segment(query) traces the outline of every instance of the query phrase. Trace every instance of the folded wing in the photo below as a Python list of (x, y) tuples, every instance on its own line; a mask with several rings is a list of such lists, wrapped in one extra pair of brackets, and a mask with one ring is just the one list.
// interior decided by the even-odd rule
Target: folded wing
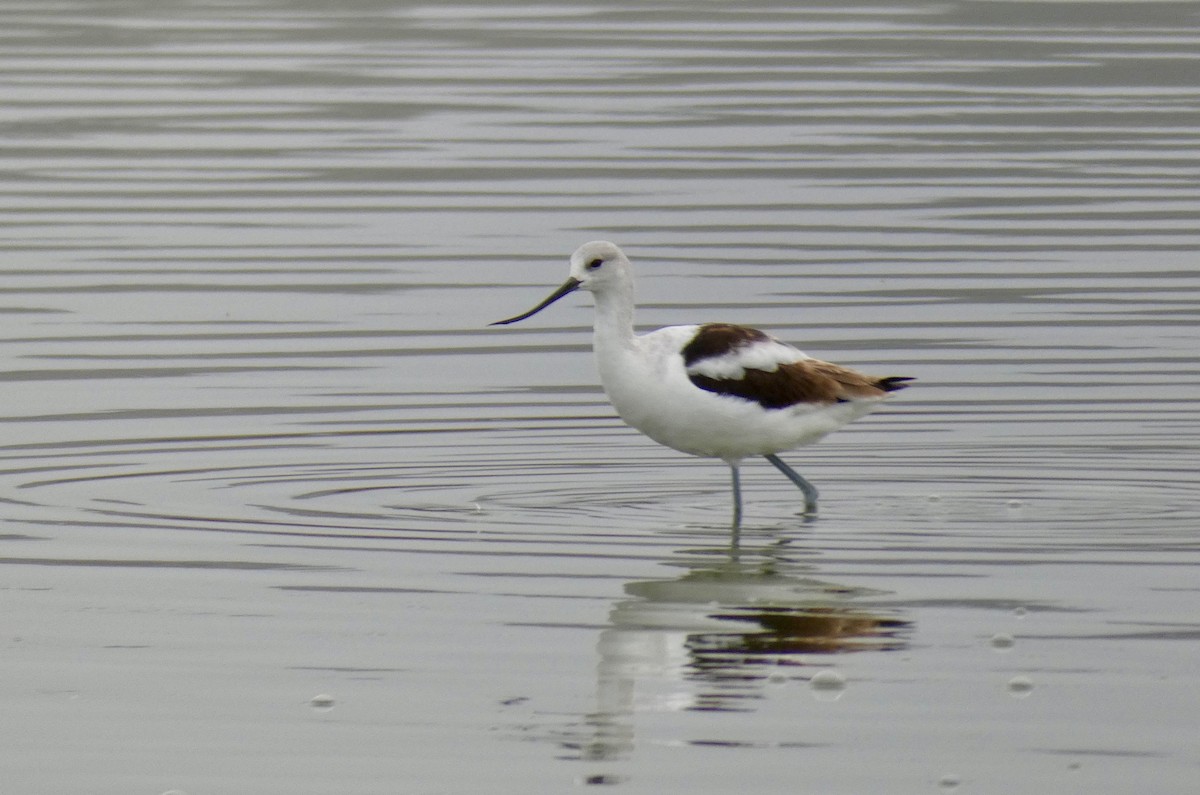
[(688, 377), (695, 386), (706, 391), (752, 401), (768, 409), (782, 409), (801, 404), (822, 405), (855, 400), (880, 400), (888, 393), (904, 388), (912, 378), (899, 376), (881, 377), (867, 375), (846, 367), (814, 359), (758, 330), (729, 324), (709, 324), (699, 327), (694, 338), (681, 350)]

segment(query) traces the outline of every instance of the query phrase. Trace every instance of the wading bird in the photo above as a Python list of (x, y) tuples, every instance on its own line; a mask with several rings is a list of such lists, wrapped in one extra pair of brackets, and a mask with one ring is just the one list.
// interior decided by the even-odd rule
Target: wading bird
[(779, 453), (818, 441), (827, 434), (868, 413), (914, 378), (898, 376), (877, 377), (813, 358), (757, 329), (724, 323), (672, 326), (637, 335), (633, 323), (635, 304), (632, 270), (629, 260), (614, 243), (594, 240), (579, 247), (570, 258), (570, 277), (540, 304), (519, 315), (490, 325), (503, 325), (525, 320), (573, 291), (586, 290), (595, 296), (594, 351), (603, 388), (622, 420), (658, 443), (695, 456), (719, 458), (731, 466), (734, 528), (740, 525), (742, 510), (739, 465), (748, 456), (764, 456), (803, 492), (806, 514), (816, 514), (818, 493), (815, 487), (778, 457)]

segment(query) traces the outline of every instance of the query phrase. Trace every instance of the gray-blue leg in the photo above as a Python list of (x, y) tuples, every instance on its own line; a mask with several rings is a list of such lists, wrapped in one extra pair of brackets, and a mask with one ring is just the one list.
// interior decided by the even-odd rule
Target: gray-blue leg
[(765, 458), (796, 485), (803, 492), (805, 500), (805, 513), (812, 514), (817, 513), (817, 504), (818, 492), (816, 488), (777, 456), (773, 454), (765, 454)]
[(728, 463), (731, 469), (732, 477), (733, 515), (732, 525), (734, 529), (739, 529), (742, 515), (742, 504), (740, 483), (739, 468), (738, 463)]

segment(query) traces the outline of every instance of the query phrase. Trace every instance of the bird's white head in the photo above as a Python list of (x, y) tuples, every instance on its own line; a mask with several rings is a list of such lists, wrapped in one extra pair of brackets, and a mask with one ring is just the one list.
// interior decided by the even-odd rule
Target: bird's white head
[(593, 241), (581, 245), (570, 257), (570, 276), (558, 289), (531, 310), (514, 317), (495, 322), (489, 325), (504, 325), (517, 322), (535, 314), (566, 295), (579, 290), (585, 290), (597, 295), (597, 301), (602, 300), (602, 295), (613, 297), (623, 295), (627, 298), (614, 298), (618, 302), (632, 303), (632, 275), (629, 261), (619, 247), (609, 241)]
[(579, 282), (578, 289), (594, 292), (602, 292), (614, 285), (628, 281), (630, 277), (630, 262), (618, 246), (608, 241), (591, 241), (580, 246), (570, 257), (570, 277)]

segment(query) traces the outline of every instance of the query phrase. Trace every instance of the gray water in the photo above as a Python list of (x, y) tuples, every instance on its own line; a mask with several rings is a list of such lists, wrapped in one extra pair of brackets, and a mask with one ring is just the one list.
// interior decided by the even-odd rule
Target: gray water
[[(1200, 313), (1200, 4), (1135, 2), (738, 4), (159, 2), (10, 3), (0, 10), (0, 281), (2, 469), (0, 778), (5, 793), (529, 793), (608, 784), (630, 793), (1192, 793), (1200, 768), (1197, 348)], [(804, 522), (796, 490), (764, 462), (745, 467), (746, 527), (732, 537), (726, 467), (661, 448), (621, 425), (603, 399), (590, 357), (590, 301), (571, 298), (517, 327), (485, 326), (529, 307), (565, 278), (568, 252), (593, 237), (617, 240), (636, 263), (643, 327), (716, 320), (758, 325), (823, 359), (920, 380), (881, 411), (787, 458), (822, 489), (822, 515)]]

